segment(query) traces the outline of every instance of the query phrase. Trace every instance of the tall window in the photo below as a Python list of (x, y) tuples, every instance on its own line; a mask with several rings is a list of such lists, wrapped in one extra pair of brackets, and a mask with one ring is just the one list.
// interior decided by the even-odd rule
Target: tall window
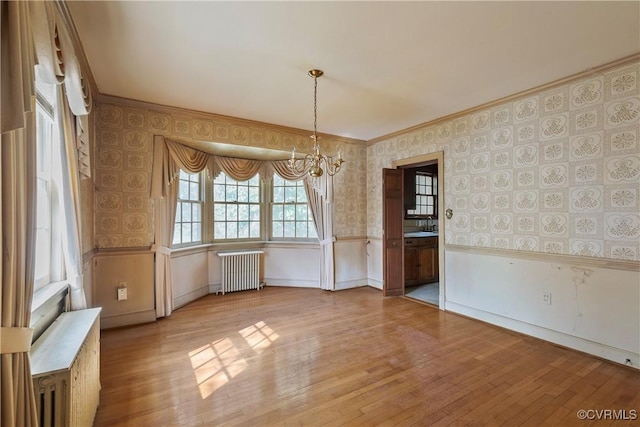
[(202, 205), (201, 174), (189, 174), (180, 170), (177, 207), (173, 240), (173, 245), (178, 245), (190, 243), (198, 243), (202, 241)]
[(416, 175), (416, 199), (415, 197), (416, 204), (415, 208), (407, 211), (407, 215), (419, 215), (428, 216), (435, 215), (437, 211), (437, 207), (436, 203), (437, 199), (437, 178), (430, 174), (419, 172)]
[(59, 162), (54, 161), (53, 153), (57, 155), (60, 151), (54, 112), (55, 104), (55, 87), (37, 83), (36, 124), (36, 173), (37, 179), (36, 198), (36, 241), (35, 264), (35, 291), (54, 281), (62, 280), (61, 236), (59, 223), (61, 219), (59, 203), (57, 196), (57, 182), (59, 175)]
[(274, 238), (316, 238), (317, 236), (311, 212), (309, 208), (303, 181), (288, 181), (275, 174), (273, 180), (271, 219), (271, 236)]
[(221, 172), (214, 181), (213, 190), (213, 240), (238, 239), (257, 239), (261, 237), (260, 225), (261, 213), (260, 180), (258, 175), (246, 181), (236, 181)]

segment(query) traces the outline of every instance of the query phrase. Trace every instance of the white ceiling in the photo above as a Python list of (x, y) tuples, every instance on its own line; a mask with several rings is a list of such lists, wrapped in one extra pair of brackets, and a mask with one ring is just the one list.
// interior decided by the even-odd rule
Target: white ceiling
[(308, 69), (321, 68), (326, 75), (318, 80), (318, 132), (368, 140), (448, 115), (640, 52), (640, 2), (273, 2), (198, 2), (176, 1), (152, 2), (126, 1), (87, 2), (67, 1), (100, 93), (304, 129), (313, 129), (313, 81), (307, 74)]

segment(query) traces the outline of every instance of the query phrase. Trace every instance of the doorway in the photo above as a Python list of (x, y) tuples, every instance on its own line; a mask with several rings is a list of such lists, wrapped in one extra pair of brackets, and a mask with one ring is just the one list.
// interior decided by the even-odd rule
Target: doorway
[[(444, 311), (445, 300), (444, 237), (444, 153), (441, 151), (420, 156), (394, 161), (392, 165), (394, 169), (385, 170), (383, 177), (394, 176), (395, 180), (388, 180), (391, 184), (384, 185), (383, 206), (383, 241), (387, 249), (383, 250), (384, 284), (384, 296), (401, 295), (437, 306)], [(435, 176), (434, 189), (436, 193), (434, 198), (426, 197), (429, 193), (416, 188), (418, 206), (411, 209), (411, 203), (405, 203), (407, 197), (411, 197), (411, 191), (415, 183), (410, 181), (406, 187), (405, 177), (411, 177), (414, 171), (433, 171)], [(400, 192), (401, 202), (397, 201)]]

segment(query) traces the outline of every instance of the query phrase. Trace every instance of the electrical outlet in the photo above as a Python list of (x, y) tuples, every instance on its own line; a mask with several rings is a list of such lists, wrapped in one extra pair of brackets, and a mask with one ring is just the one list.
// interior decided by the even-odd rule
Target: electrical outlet
[(551, 305), (552, 303), (552, 294), (549, 292), (544, 292), (542, 296), (543, 303), (547, 305)]
[(127, 289), (126, 282), (120, 282), (117, 288), (117, 300), (120, 301), (127, 300)]

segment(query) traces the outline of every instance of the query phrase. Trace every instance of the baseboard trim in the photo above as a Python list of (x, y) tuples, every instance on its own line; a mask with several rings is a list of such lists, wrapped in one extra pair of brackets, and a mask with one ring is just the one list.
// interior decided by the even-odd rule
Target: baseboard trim
[(383, 282), (381, 281), (375, 280), (377, 279), (368, 278), (367, 282), (368, 286), (376, 288), (380, 290), (384, 289), (383, 288)]
[[(445, 301), (445, 310), (455, 313), (527, 335), (537, 338), (571, 349), (587, 353), (600, 358), (637, 369), (640, 369), (640, 354), (621, 349), (563, 333), (502, 316), (449, 301)], [(631, 364), (625, 363), (629, 359)]]
[(349, 289), (366, 286), (368, 285), (368, 281), (365, 277), (365, 279), (356, 279), (352, 280), (340, 281), (335, 283), (335, 290), (344, 290)]
[(264, 281), (267, 285), (287, 287), (313, 288), (320, 288), (320, 284), (318, 280), (303, 280), (293, 279), (269, 278), (265, 278)]
[(210, 285), (204, 285), (204, 286), (189, 292), (183, 295), (174, 298), (174, 310), (184, 306), (191, 302), (192, 302), (210, 293)]
[(124, 326), (127, 326), (145, 323), (155, 322), (156, 320), (155, 310), (152, 309), (139, 312), (116, 315), (105, 317), (101, 317), (101, 329), (106, 329)]

